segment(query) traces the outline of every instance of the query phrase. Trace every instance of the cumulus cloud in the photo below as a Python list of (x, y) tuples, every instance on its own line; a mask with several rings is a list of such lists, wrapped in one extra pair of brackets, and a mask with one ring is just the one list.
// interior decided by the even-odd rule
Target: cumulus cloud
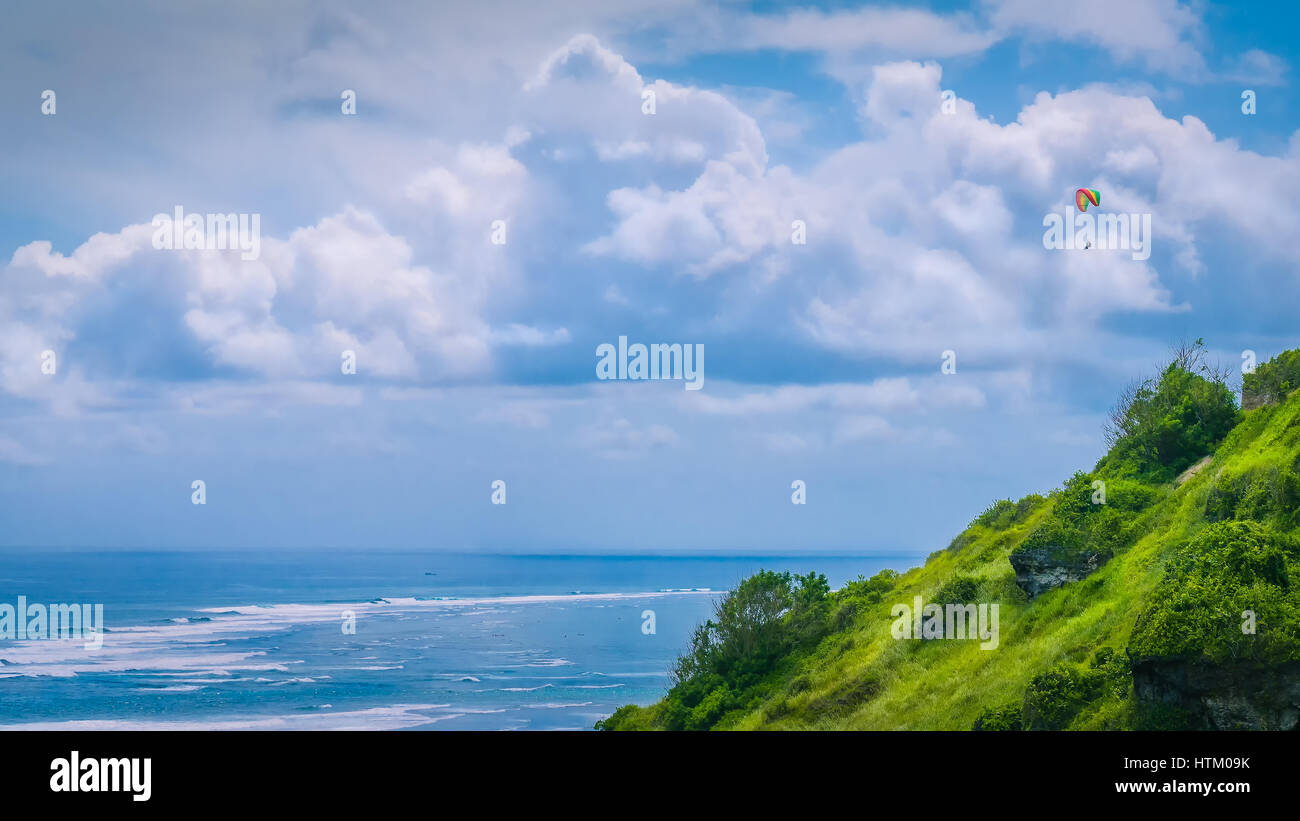
[[(578, 35), (546, 58), (537, 74), (525, 84), (523, 102), (530, 124), (553, 139), (564, 136), (593, 151), (604, 162), (643, 159), (694, 168), (711, 161), (723, 162), (742, 175), (752, 176), (760, 172), (767, 162), (766, 144), (756, 122), (720, 93), (658, 80), (648, 83), (631, 64), (590, 34)], [(654, 94), (654, 114), (644, 113), (647, 91)]]
[[(388, 232), (374, 215), (351, 207), (283, 238), (264, 238), (259, 259), (242, 260), (238, 251), (154, 249), (150, 224), (131, 225), (114, 234), (97, 234), (66, 257), (41, 240), (18, 248), (2, 275), (13, 286), (0, 295), (4, 342), (0, 349), (0, 388), (19, 396), (36, 398), (52, 391), (85, 404), (95, 399), (91, 384), (107, 385), (106, 370), (124, 378), (159, 379), (169, 375), (150, 370), (148, 356), (139, 362), (114, 362), (101, 352), (82, 350), (80, 357), (69, 356), (83, 327), (153, 311), (148, 334), (127, 320), (113, 330), (119, 343), (161, 349), (191, 345), (202, 353), (199, 376), (216, 376), (224, 370), (274, 379), (326, 379), (339, 372), (343, 351), (354, 353), (359, 373), (379, 378), (440, 380), (483, 376), (491, 369), (493, 345), (553, 345), (568, 341), (566, 329), (542, 330), (516, 322), (495, 330), (480, 316), (487, 303), (485, 289), (466, 282), (469, 275), (418, 264), (406, 239)], [(67, 364), (53, 379), (40, 372), (40, 355), (48, 349)], [(131, 302), (142, 290), (154, 294), (148, 306)], [(98, 379), (90, 379), (91, 360), (102, 366)]]
[[(1296, 262), (1295, 247), (1279, 241), (1299, 215), (1290, 193), (1300, 181), (1300, 151), (1268, 157), (1216, 136), (1197, 118), (1170, 119), (1145, 95), (1102, 85), (1036, 97), (1010, 123), (997, 124), (961, 98), (950, 115), (939, 108), (944, 71), (937, 62), (896, 61), (872, 65), (852, 92), (864, 134), (799, 170), (771, 163), (759, 123), (721, 92), (646, 78), (616, 50), (585, 33), (544, 54), (510, 92), (508, 129), (495, 122), (497, 139), (434, 140), (376, 167), (390, 188), (377, 208), (348, 207), (263, 243), (261, 258), (248, 262), (229, 252), (155, 252), (147, 224), (94, 235), (67, 256), (43, 240), (20, 246), (5, 269), (0, 389), (34, 399), (57, 383), (68, 407), (112, 400), (108, 375), (75, 358), (57, 381), (41, 380), (32, 363), (41, 349), (76, 349), (88, 329), (112, 326), (130, 336), (129, 315), (149, 312), (154, 345), (175, 349), (170, 359), (133, 349), (110, 373), (114, 379), (247, 376), (278, 380), (327, 379), (337, 373), (340, 352), (352, 350), (365, 377), (409, 383), (489, 379), (498, 348), (561, 348), (576, 336), (566, 324), (517, 321), (524, 299), (550, 287), (553, 272), (533, 264), (539, 240), (573, 248), (598, 266), (608, 261), (719, 284), (691, 304), (657, 309), (699, 327), (725, 321), (731, 331), (769, 322), (819, 348), (856, 357), (881, 357), (909, 365), (934, 362), (946, 348), (974, 354), (993, 367), (1030, 352), (1050, 357), (1116, 313), (1171, 313), (1190, 307), (1176, 296), (1177, 276), (1204, 276), (1203, 244), (1216, 239), (1237, 242), (1248, 260)], [(902, 50), (920, 48), (923, 32), (938, 32), (951, 54), (982, 50), (991, 40), (972, 17), (869, 8), (851, 12), (797, 11), (745, 20), (739, 41), (756, 48), (785, 37), (785, 46), (848, 53), (877, 46), (888, 29)], [(1074, 10), (1049, 19), (1030, 4), (996, 1), (985, 8), (996, 30), (1097, 42), (1122, 59), (1141, 58), (1173, 42), (1175, 54), (1197, 38), (1198, 20), (1177, 3), (1128, 3), (1148, 30), (1103, 33)], [(1080, 183), (1104, 188), (1107, 208), (1152, 214), (1158, 256), (1139, 262), (1117, 252), (1055, 253), (1042, 248), (1042, 215), (1067, 209)], [(552, 235), (574, 173), (583, 177), (604, 206), (606, 220), (573, 218)], [(701, 410), (830, 401), (796, 389), (759, 398), (702, 400)], [(603, 280), (591, 301), (628, 308), (643, 304), (640, 296)], [(495, 219), (508, 223), (512, 244), (497, 247), (486, 239)], [(1242, 57), (1242, 65), (1275, 74), (1276, 64), (1263, 52)], [(655, 114), (643, 113), (647, 93), (653, 93)]]
[[(616, 227), (585, 247), (591, 253), (704, 276), (750, 276), (760, 290), (776, 271), (813, 265), (825, 269), (795, 322), (813, 340), (833, 349), (916, 360), (955, 346), (975, 346), (1004, 357), (1045, 348), (1044, 318), (1057, 327), (1087, 327), (1114, 313), (1185, 311), (1163, 279), (1172, 273), (1203, 274), (1200, 245), (1207, 241), (1235, 242), (1243, 254), (1257, 261), (1296, 260), (1295, 248), (1275, 241), (1300, 214), (1289, 192), (1300, 179), (1297, 156), (1270, 157), (1241, 149), (1234, 141), (1218, 139), (1197, 118), (1169, 119), (1148, 99), (1097, 85), (1056, 95), (1041, 93), (1006, 126), (981, 118), (972, 104), (959, 98), (951, 115), (940, 110), (941, 70), (936, 63), (902, 62), (876, 66), (861, 102), (869, 137), (833, 152), (804, 175), (779, 166), (748, 175), (715, 160), (680, 191), (652, 185), (614, 190), (608, 199)], [(1152, 214), (1157, 260), (1135, 260), (1121, 252), (1057, 253), (1043, 249), (1043, 215), (1072, 209), (1072, 193), (1082, 182), (1104, 189), (1108, 210)], [(792, 246), (790, 226), (796, 218), (807, 223), (808, 246)]]
[(1120, 60), (1141, 60), (1150, 68), (1170, 72), (1202, 72), (1206, 66), (1196, 44), (1203, 37), (1201, 17), (1192, 6), (1175, 0), (1094, 0), (1084, 3), (1044, 3), (1033, 0), (985, 0), (985, 6), (995, 30), (1004, 35), (1023, 34), (1036, 38), (1087, 43), (1103, 48)]

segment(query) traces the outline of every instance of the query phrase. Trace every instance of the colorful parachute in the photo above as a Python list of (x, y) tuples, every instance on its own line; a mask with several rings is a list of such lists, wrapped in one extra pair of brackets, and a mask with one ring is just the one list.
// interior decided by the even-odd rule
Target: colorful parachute
[(1088, 205), (1099, 206), (1100, 202), (1100, 192), (1095, 189), (1080, 188), (1076, 192), (1076, 205), (1079, 211), (1083, 212), (1087, 210)]

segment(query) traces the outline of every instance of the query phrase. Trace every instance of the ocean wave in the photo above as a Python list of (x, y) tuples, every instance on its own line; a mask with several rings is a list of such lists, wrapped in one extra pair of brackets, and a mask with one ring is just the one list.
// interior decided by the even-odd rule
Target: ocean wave
[(5, 730), (51, 731), (55, 730), (78, 731), (151, 730), (172, 731), (209, 730), (387, 730), (411, 728), (460, 717), (463, 713), (452, 713), (429, 716), (421, 711), (449, 708), (449, 704), (401, 704), (359, 710), (323, 713), (310, 712), (268, 716), (185, 720), (113, 719), (74, 720), (0, 725)]
[[(319, 604), (297, 603), (197, 608), (199, 615), (152, 624), (116, 626), (104, 631), (102, 647), (86, 650), (83, 640), (26, 640), (8, 643), (4, 649), (3, 677), (72, 677), (81, 674), (229, 675), (231, 671), (246, 673), (288, 672), (286, 665), (302, 661), (268, 661), (265, 650), (231, 650), (229, 641), (248, 639), (304, 625), (340, 622), (344, 611), (351, 610), (358, 618), (375, 615), (457, 609), (461, 612), (475, 612), (474, 608), (516, 606), (578, 601), (593, 602), (635, 601), (660, 597), (700, 594), (703, 590), (640, 593), (587, 593), (564, 595), (528, 595), (464, 598), (443, 597), (427, 598), (378, 597), (368, 602)], [(539, 659), (525, 663), (530, 667), (557, 667), (574, 665), (568, 659)]]
[(546, 688), (550, 688), (556, 686), (550, 683), (545, 684), (534, 687), (519, 687), (497, 688), (499, 691), (506, 692), (531, 692)]

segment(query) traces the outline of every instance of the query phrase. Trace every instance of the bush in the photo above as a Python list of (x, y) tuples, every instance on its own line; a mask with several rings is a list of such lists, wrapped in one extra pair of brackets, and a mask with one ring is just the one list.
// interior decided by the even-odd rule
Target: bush
[(655, 709), (629, 704), (619, 708), (611, 716), (596, 722), (594, 729), (606, 731), (635, 730), (645, 730), (654, 729), (653, 717)]
[(1213, 450), (1236, 424), (1240, 415), (1233, 394), (1221, 377), (1202, 364), (1204, 344), (1199, 340), (1168, 365), (1158, 379), (1141, 382), (1125, 393), (1112, 413), (1106, 434), (1112, 449), (1098, 466), (1098, 471), (1117, 476), (1133, 476), (1155, 482), (1169, 481)]
[(1036, 494), (1031, 494), (1016, 502), (1006, 499), (996, 501), (977, 517), (972, 524), (982, 526), (995, 531), (1005, 530), (1025, 520), (1032, 513), (1036, 506), (1044, 501), (1043, 497)]
[(1130, 696), (1133, 684), (1131, 665), (1127, 655), (1110, 647), (1103, 647), (1096, 650), (1089, 664), (1090, 669), (1099, 675), (1103, 695), (1122, 700)]
[(1105, 504), (1095, 503), (1094, 475), (1076, 472), (1055, 496), (1051, 512), (1030, 534), (1014, 552), (1019, 552), (1048, 548), (1064, 562), (1072, 562), (1095, 554), (1107, 559), (1133, 539), (1132, 526), (1138, 512), (1151, 504), (1157, 494), (1151, 489), (1133, 480), (1112, 480), (1106, 483)]
[(972, 729), (976, 731), (1018, 731), (1023, 730), (1023, 706), (1021, 702), (1014, 702), (987, 710), (975, 721)]
[(1033, 678), (1026, 691), (1023, 710), (1024, 728), (1028, 730), (1056, 730), (1065, 729), (1084, 706), (1104, 694), (1105, 678), (1095, 670), (1083, 671), (1072, 665), (1061, 664)]
[[(1300, 582), (1296, 574), (1297, 541), (1254, 521), (1232, 521), (1209, 525), (1175, 554), (1153, 596), (1151, 605), (1139, 615), (1127, 651), (1132, 658), (1180, 658), (1218, 663), (1244, 659), (1275, 663), (1300, 659)], [(1255, 633), (1243, 632), (1246, 610), (1254, 614)]]
[(1243, 379), (1243, 395), (1253, 397), (1262, 402), (1277, 403), (1283, 402), (1290, 393), (1300, 388), (1300, 350), (1291, 350), (1280, 354), (1257, 368), (1255, 373), (1245, 375)]
[(1106, 497), (1106, 507), (1132, 513), (1140, 512), (1151, 506), (1162, 495), (1156, 487), (1135, 480), (1120, 478), (1113, 478), (1105, 481)]
[(1293, 467), (1273, 465), (1237, 474), (1218, 477), (1207, 496), (1205, 508), (1206, 519), (1211, 522), (1234, 520), (1251, 520), (1275, 524), (1283, 529), (1290, 529), (1300, 524), (1300, 476)]
[(855, 599), (872, 604), (880, 602), (886, 593), (893, 589), (899, 576), (896, 571), (889, 569), (884, 569), (868, 579), (859, 574), (857, 579), (849, 582), (837, 592), (837, 598), (842, 600)]
[(956, 576), (944, 583), (933, 597), (932, 603), (942, 606), (949, 604), (965, 604), (978, 602), (979, 596), (979, 583), (976, 579), (966, 576)]
[[(829, 631), (832, 601), (826, 576), (811, 572), (802, 576), (763, 570), (745, 580), (714, 604), (714, 617), (693, 630), (689, 650), (678, 659), (672, 671), (673, 683), (656, 718), (660, 726), (675, 730), (703, 730), (727, 723), (740, 711), (750, 709), (772, 689), (770, 678), (779, 663), (795, 652), (804, 652), (818, 643)], [(871, 580), (861, 580), (860, 590), (878, 593), (893, 583), (894, 571), (883, 571)], [(605, 723), (619, 729), (628, 719), (611, 717)]]

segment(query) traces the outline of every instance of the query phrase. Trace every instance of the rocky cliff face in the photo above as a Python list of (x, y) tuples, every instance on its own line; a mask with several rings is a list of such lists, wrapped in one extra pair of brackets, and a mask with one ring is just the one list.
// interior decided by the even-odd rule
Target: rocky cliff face
[(1146, 659), (1133, 664), (1134, 691), (1139, 703), (1176, 707), (1188, 717), (1190, 729), (1215, 730), (1296, 730), (1300, 724), (1300, 661), (1273, 667), (1246, 662), (1219, 665), (1173, 659)]
[(1241, 406), (1244, 411), (1250, 411), (1266, 405), (1279, 404), (1278, 399), (1266, 393), (1254, 391), (1243, 390), (1241, 396)]
[(1097, 552), (1068, 552), (1058, 547), (1046, 546), (1020, 550), (1012, 554), (1009, 559), (1016, 575), (1016, 584), (1032, 598), (1069, 582), (1081, 580), (1099, 568), (1110, 557)]

